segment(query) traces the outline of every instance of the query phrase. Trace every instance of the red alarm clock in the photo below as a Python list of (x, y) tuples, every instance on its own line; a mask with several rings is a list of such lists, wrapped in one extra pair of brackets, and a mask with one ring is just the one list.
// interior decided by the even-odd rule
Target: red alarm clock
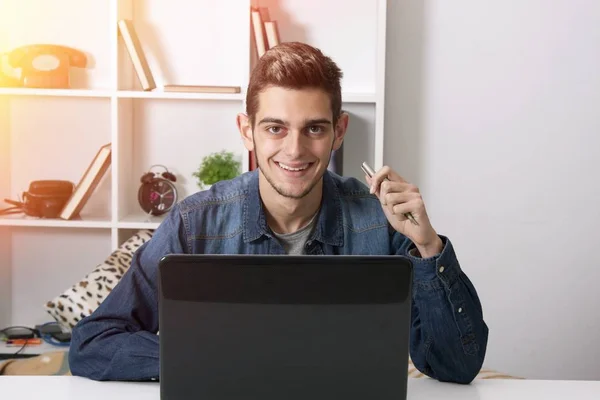
[[(148, 214), (156, 216), (164, 214), (170, 211), (177, 202), (178, 198), (176, 185), (175, 187), (176, 177), (163, 165), (158, 164), (150, 167), (149, 172), (145, 173), (140, 179), (142, 183), (138, 192), (138, 201), (142, 209)], [(165, 171), (161, 173), (151, 172), (153, 167), (162, 167)]]

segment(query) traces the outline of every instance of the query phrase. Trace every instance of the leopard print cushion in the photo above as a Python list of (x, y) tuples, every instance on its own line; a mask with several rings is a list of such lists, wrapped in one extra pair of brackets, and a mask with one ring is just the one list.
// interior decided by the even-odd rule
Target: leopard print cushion
[(153, 230), (140, 230), (126, 241), (104, 261), (82, 279), (64, 292), (45, 304), (44, 308), (66, 331), (70, 331), (81, 319), (92, 314), (119, 281), (130, 266), (133, 254), (140, 246), (152, 237)]

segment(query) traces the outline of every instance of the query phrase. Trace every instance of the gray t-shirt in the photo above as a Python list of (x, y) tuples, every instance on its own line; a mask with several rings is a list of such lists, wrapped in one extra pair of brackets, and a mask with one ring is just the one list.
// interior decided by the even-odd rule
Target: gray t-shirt
[(306, 242), (314, 227), (316, 219), (316, 214), (308, 224), (304, 227), (296, 231), (291, 233), (283, 234), (273, 232), (274, 236), (279, 239), (287, 254), (292, 255), (304, 255), (304, 247)]

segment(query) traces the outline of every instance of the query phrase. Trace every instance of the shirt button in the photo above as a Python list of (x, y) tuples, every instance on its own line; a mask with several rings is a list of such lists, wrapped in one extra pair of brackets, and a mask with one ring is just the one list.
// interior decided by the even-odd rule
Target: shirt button
[(444, 266), (442, 266), (439, 268), (439, 272), (442, 273), (443, 273), (445, 269)]
[(458, 313), (461, 313), (462, 312), (462, 308), (461, 306), (458, 310)]

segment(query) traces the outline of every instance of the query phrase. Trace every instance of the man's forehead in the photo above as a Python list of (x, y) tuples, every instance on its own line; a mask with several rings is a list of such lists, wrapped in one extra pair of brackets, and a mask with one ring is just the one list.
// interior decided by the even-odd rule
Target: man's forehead
[(260, 93), (259, 98), (257, 114), (257, 120), (260, 121), (264, 119), (277, 119), (285, 121), (291, 124), (302, 124), (308, 121), (321, 120), (327, 120), (331, 123), (332, 115), (331, 104), (329, 98), (325, 92), (313, 89), (293, 89), (271, 88), (266, 91)]

